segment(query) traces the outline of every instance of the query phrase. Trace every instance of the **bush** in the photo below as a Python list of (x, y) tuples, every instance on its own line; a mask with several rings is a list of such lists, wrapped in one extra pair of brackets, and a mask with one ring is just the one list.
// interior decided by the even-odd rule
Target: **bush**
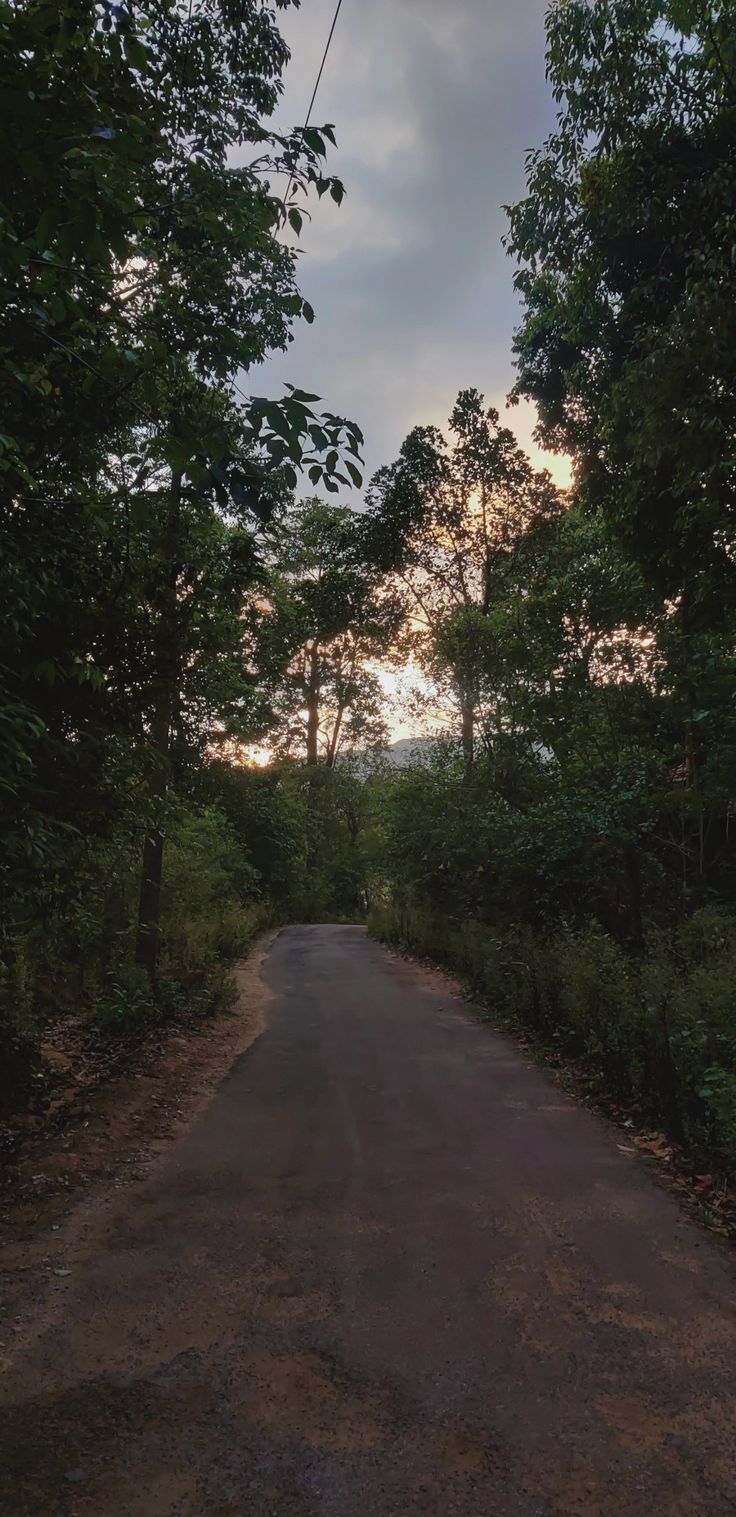
[(263, 896), (260, 876), (244, 851), (223, 811), (213, 805), (197, 810), (173, 799), (169, 808), (162, 889), (161, 960), (155, 995), (133, 963), (138, 899), (141, 840), (124, 832), (94, 844), (70, 832), (63, 874), (37, 894), (35, 915), (27, 910), (22, 931), (6, 932), (0, 963), (0, 1040), (5, 1049), (18, 1049), (38, 1042), (45, 1028), (62, 1014), (87, 1018), (93, 1035), (107, 1040), (137, 1036), (145, 1027), (195, 1011), (202, 1015), (227, 1002), (229, 993), (218, 966), (239, 956), (270, 918), (271, 908)]
[(92, 1030), (104, 1041), (115, 1041), (140, 1034), (143, 1029), (160, 1020), (160, 1009), (150, 992), (145, 974), (131, 971), (127, 983), (120, 980), (113, 980), (97, 1001), (91, 1020)]
[(19, 936), (6, 939), (0, 964), (0, 1037), (4, 1040), (30, 1038), (34, 1034), (36, 1023), (33, 1000), (33, 977), (27, 939)]
[(259, 898), (260, 883), (257, 873), (242, 851), (224, 814), (212, 806), (199, 814), (182, 810), (172, 831), (165, 852), (161, 915), (162, 973), (181, 978), (225, 958), (234, 958), (243, 953), (267, 915)]

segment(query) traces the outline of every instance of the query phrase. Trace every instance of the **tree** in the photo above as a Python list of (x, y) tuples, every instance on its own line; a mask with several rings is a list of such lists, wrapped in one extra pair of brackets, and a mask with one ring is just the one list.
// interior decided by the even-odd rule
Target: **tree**
[(383, 573), (363, 557), (361, 520), (346, 507), (327, 504), (315, 496), (289, 509), (279, 525), (268, 588), (251, 616), (254, 666), (271, 678), (272, 741), (276, 750), (288, 755), (303, 755), (308, 765), (323, 764), (333, 769), (343, 748), (369, 747), (385, 740), (386, 729), (382, 714), (383, 694), (375, 664), (392, 651), (399, 629), (401, 612), (396, 597), (386, 590)]
[(334, 769), (275, 759), (265, 766), (216, 763), (208, 771), (207, 780), (217, 804), (225, 812), (245, 858), (258, 875), (266, 904), (277, 918), (300, 921), (354, 919), (365, 913), (369, 883), (369, 826), (372, 819), (366, 763), (354, 766), (348, 758)]
[[(167, 0), (138, 5), (33, 2), (0, 5), (0, 45), (9, 83), (8, 155), (13, 169), (2, 187), (5, 236), (0, 252), (8, 340), (0, 367), (0, 387), (11, 421), (0, 458), (6, 562), (7, 663), (2, 672), (5, 797), (22, 824), (11, 891), (57, 847), (68, 825), (60, 776), (98, 770), (103, 808), (111, 802), (117, 768), (106, 756), (127, 745), (126, 767), (138, 773), (139, 815), (149, 818), (141, 890), (139, 961), (155, 974), (165, 798), (184, 732), (192, 733), (191, 686), (193, 610), (192, 580), (216, 574), (197, 611), (199, 647), (212, 631), (208, 717), (212, 720), (223, 681), (215, 674), (226, 620), (215, 610), (217, 543), (223, 519), (231, 525), (230, 577), (237, 559), (240, 600), (254, 581), (257, 532), (302, 461), (330, 487), (344, 455), (352, 478), (358, 478), (360, 431), (333, 414), (314, 412), (315, 398), (291, 387), (283, 400), (240, 398), (238, 377), (273, 347), (285, 347), (294, 319), (314, 317), (295, 284), (296, 255), (279, 234), (287, 222), (298, 232), (308, 189), (342, 198), (342, 186), (321, 171), (332, 128), (276, 134), (266, 124), (279, 96), (287, 52), (271, 11), (259, 1), (198, 0), (187, 8)], [(230, 617), (227, 656), (232, 668), (243, 629)], [(112, 577), (114, 617), (97, 576), (103, 566)], [(290, 182), (288, 206), (272, 186), (279, 173)]]
[(520, 261), (516, 282), (524, 302), (524, 318), (516, 339), (519, 374), (515, 394), (529, 396), (539, 408), (540, 436), (548, 446), (572, 453), (583, 498), (604, 513), (664, 598), (685, 598), (684, 617), (716, 616), (725, 596), (733, 604), (733, 445), (736, 428), (736, 368), (732, 330), (735, 277), (730, 251), (735, 231), (736, 27), (731, 6), (712, 0), (568, 0), (552, 6), (548, 19), (548, 71), (559, 108), (557, 128), (542, 148), (528, 155), (528, 196), (510, 210), (510, 249)]
[(736, 232), (736, 28), (732, 7), (713, 0), (610, 0), (592, 5), (572, 0), (552, 7), (548, 20), (548, 68), (559, 109), (557, 130), (528, 160), (528, 196), (510, 211), (510, 246), (521, 262), (516, 281), (524, 302), (524, 318), (516, 340), (519, 375), (515, 393), (533, 398), (539, 410), (541, 439), (573, 454), (583, 508), (598, 514), (658, 595), (657, 622), (663, 693), (681, 720), (678, 759), (688, 791), (690, 841), (680, 840), (702, 890), (706, 871), (706, 836), (719, 812), (719, 830), (728, 807), (720, 755), (735, 745), (732, 644), (736, 627), (735, 491), (736, 389), (733, 332), (735, 276), (731, 250)]
[(507, 568), (525, 531), (559, 512), (561, 501), (549, 475), (535, 471), (494, 408), (485, 409), (482, 395), (472, 389), (460, 392), (449, 423), (454, 440), (449, 444), (435, 428), (416, 428), (405, 441), (397, 462), (376, 474), (370, 489), (366, 527), (367, 551), (388, 568), (403, 591), (406, 620), (412, 630), (414, 647), (426, 669), (459, 709), (466, 774), (472, 775), (477, 722), (482, 700), (481, 647), (491, 628), (490, 618)]

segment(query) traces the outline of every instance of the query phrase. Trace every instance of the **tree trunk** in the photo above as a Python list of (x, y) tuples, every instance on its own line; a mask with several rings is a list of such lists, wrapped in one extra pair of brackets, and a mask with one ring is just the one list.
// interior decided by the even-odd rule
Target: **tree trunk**
[(138, 927), (135, 959), (137, 965), (145, 970), (150, 981), (154, 981), (158, 965), (160, 902), (164, 841), (163, 830), (149, 832), (144, 841), (143, 858), (139, 899)]
[(310, 651), (310, 675), (306, 701), (307, 711), (306, 750), (307, 765), (316, 766), (319, 761), (319, 690), (317, 681), (318, 665), (318, 655), (316, 645)]
[(462, 747), (464, 762), (464, 777), (465, 783), (470, 783), (473, 774), (474, 764), (474, 723), (475, 711), (473, 705), (464, 702), (462, 706)]
[[(158, 962), (161, 894), (164, 845), (164, 832), (162, 827), (151, 827), (144, 841), (139, 900), (138, 925), (135, 960), (137, 965), (144, 969), (151, 981), (155, 980)], [(168, 771), (170, 752), (171, 722), (171, 701), (166, 701), (163, 690), (151, 726), (151, 738), (156, 751), (156, 769), (150, 785), (150, 796), (153, 808), (163, 810), (168, 788)]]
[[(162, 593), (154, 646), (155, 692), (150, 728), (155, 767), (149, 790), (153, 812), (163, 812), (169, 783), (172, 726), (180, 672), (180, 655), (177, 616), (177, 583), (181, 530), (182, 474), (172, 474), (162, 560)], [(158, 964), (160, 928), (161, 890), (164, 848), (164, 832), (162, 826), (153, 825), (144, 840), (139, 899), (138, 925), (135, 958), (136, 964), (145, 969), (151, 983), (155, 980)]]
[[(344, 698), (340, 700), (328, 748), (326, 761), (327, 765), (331, 769), (335, 767), (341, 728), (348, 700)], [(348, 686), (354, 677), (357, 658), (357, 647), (354, 646), (350, 662), (347, 681)]]
[(628, 898), (628, 933), (630, 944), (637, 955), (643, 951), (644, 939), (642, 904), (641, 872), (639, 855), (634, 844), (626, 843), (623, 849), (623, 859)]
[(345, 709), (344, 705), (340, 705), (336, 717), (331, 738), (329, 744), (326, 757), (326, 766), (332, 770), (335, 766), (340, 732)]
[[(685, 723), (685, 769), (687, 789), (690, 793), (692, 804), (689, 810), (694, 813), (697, 834), (690, 848), (695, 860), (695, 871), (699, 880), (703, 881), (705, 874), (705, 817), (700, 777), (704, 756), (696, 736), (694, 713), (699, 702), (697, 686), (691, 672), (693, 630), (692, 625), (692, 604), (690, 587), (686, 586), (683, 591), (681, 603), (681, 620), (684, 649), (686, 705), (687, 713)], [(688, 887), (686, 865), (682, 889)]]

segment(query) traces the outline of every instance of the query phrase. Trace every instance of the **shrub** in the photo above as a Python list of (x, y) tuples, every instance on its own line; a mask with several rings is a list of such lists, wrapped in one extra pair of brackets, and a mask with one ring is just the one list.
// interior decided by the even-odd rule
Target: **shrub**
[(128, 983), (114, 979), (97, 1002), (91, 1020), (92, 1029), (104, 1041), (114, 1041), (138, 1035), (146, 1027), (160, 1019), (160, 1010), (156, 1000), (152, 997), (144, 974), (131, 971)]

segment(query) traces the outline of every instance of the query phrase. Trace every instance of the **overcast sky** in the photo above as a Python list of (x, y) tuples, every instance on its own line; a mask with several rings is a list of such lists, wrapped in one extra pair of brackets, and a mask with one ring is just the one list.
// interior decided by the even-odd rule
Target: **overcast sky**
[[(248, 377), (250, 390), (278, 394), (284, 379), (322, 395), (327, 408), (353, 417), (365, 430), (367, 475), (394, 458), (407, 431), (416, 423), (445, 423), (458, 389), (472, 384), (502, 410), (512, 381), (511, 340), (519, 312), (512, 286), (513, 264), (500, 245), (506, 223), (502, 206), (524, 193), (524, 151), (539, 144), (553, 124), (553, 106), (544, 72), (544, 0), (344, 0), (313, 116), (313, 123), (334, 122), (339, 145), (328, 166), (343, 179), (348, 194), (341, 208), (315, 199), (313, 220), (303, 233), (300, 287), (317, 312), (313, 327), (300, 323), (290, 350)], [(334, 11), (335, 0), (302, 0), (302, 10), (284, 14), (280, 22), (293, 53), (278, 125), (302, 124)], [(531, 437), (534, 415), (518, 407), (506, 419), (537, 459)]]

